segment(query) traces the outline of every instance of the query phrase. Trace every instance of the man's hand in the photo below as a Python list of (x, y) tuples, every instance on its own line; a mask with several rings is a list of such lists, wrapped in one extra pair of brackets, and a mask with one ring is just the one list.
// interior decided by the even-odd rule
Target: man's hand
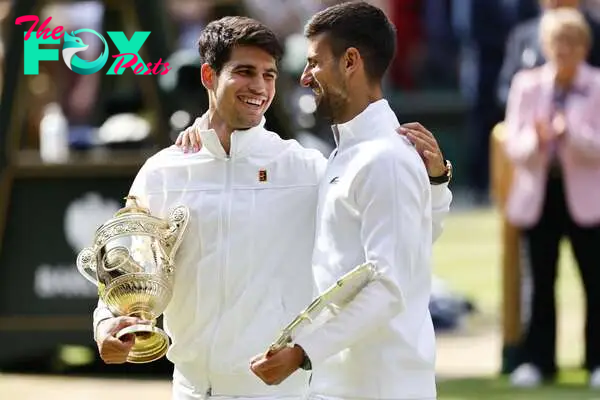
[(397, 130), (398, 133), (407, 137), (409, 141), (413, 144), (423, 160), (427, 169), (428, 175), (431, 177), (439, 177), (447, 173), (445, 159), (441, 151), (437, 141), (432, 133), (424, 127), (418, 122), (402, 124)]
[(177, 139), (175, 143), (178, 147), (182, 148), (185, 153), (191, 150), (193, 152), (198, 152), (202, 146), (200, 138), (199, 130), (197, 129), (197, 125), (199, 118), (197, 118), (194, 123), (179, 134)]
[(274, 353), (269, 352), (265, 354), (260, 354), (252, 359), (250, 365), (251, 371), (268, 385), (278, 385), (286, 379), (300, 367), (304, 358), (304, 352), (302, 348), (298, 346), (286, 347), (279, 351)]
[(97, 343), (100, 356), (105, 363), (110, 364), (121, 364), (126, 362), (126, 359), (135, 341), (134, 335), (128, 335), (120, 339), (116, 339), (115, 335), (122, 329), (142, 322), (139, 318), (129, 317), (121, 316), (123, 317), (116, 317), (101, 321), (98, 325), (97, 330)]

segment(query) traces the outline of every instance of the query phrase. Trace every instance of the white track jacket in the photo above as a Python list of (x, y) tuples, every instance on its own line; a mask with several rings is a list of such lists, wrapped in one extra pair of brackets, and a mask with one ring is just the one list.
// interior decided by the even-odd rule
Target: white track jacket
[[(130, 194), (139, 196), (154, 215), (165, 217), (172, 207), (182, 204), (190, 208), (191, 218), (176, 260), (175, 286), (172, 300), (164, 314), (164, 328), (173, 340), (166, 357), (175, 364), (174, 384), (195, 395), (299, 397), (307, 390), (308, 376), (301, 370), (279, 386), (267, 386), (249, 370), (249, 360), (266, 349), (288, 322), (312, 300), (314, 288), (311, 261), (314, 241), (318, 186), (328, 161), (318, 152), (303, 148), (295, 140), (283, 140), (277, 135), (264, 129), (264, 120), (258, 127), (232, 133), (230, 156), (226, 154), (213, 130), (201, 130), (202, 148), (200, 152), (186, 154), (174, 146), (166, 149), (147, 160), (134, 181)], [(434, 212), (437, 217), (435, 231), (440, 233), (442, 219), (448, 211), (452, 196), (445, 184)], [(112, 314), (100, 303), (94, 314), (94, 326)]]
[(358, 265), (368, 261), (374, 263), (380, 274), (333, 318), (315, 330), (295, 339), (312, 361), (313, 373), (310, 390), (312, 395), (348, 399), (393, 399), (430, 400), (436, 397), (435, 372), (435, 335), (428, 307), (431, 288), (432, 227), (431, 186), (423, 163), (415, 149), (408, 141), (394, 133), (399, 123), (385, 99), (373, 103), (351, 121), (334, 127), (338, 141), (337, 153), (332, 154), (319, 194), (316, 243), (313, 258), (313, 268), (317, 289), (321, 292), (336, 282), (339, 277)]

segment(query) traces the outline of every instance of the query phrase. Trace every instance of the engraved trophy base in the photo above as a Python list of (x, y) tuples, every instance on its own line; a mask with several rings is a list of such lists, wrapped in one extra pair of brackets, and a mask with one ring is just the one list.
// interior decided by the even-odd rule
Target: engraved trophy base
[(148, 363), (162, 358), (166, 353), (168, 349), (170, 341), (168, 335), (161, 329), (155, 326), (147, 324), (137, 324), (125, 328), (119, 331), (115, 336), (119, 339), (126, 335), (135, 334), (135, 342), (128, 355), (127, 362), (137, 364)]

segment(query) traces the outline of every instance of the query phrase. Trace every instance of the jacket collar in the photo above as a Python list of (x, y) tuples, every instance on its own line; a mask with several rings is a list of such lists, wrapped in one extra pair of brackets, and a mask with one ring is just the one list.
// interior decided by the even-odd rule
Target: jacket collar
[(381, 136), (389, 134), (388, 130), (384, 129), (376, 129), (385, 126), (389, 126), (393, 129), (399, 125), (399, 123), (387, 100), (381, 99), (370, 104), (359, 114), (351, 120), (345, 123), (332, 126), (335, 142), (338, 147), (345, 147), (357, 142), (372, 138), (376, 136)]
[(202, 142), (202, 148), (201, 152), (209, 153), (216, 158), (222, 159), (233, 158), (241, 158), (248, 155), (258, 139), (265, 131), (264, 126), (267, 119), (263, 116), (260, 123), (256, 126), (245, 130), (233, 130), (231, 137), (231, 142), (230, 155), (228, 156), (221, 143), (215, 130), (208, 127), (209, 120), (207, 111), (195, 124), (199, 131), (200, 138)]

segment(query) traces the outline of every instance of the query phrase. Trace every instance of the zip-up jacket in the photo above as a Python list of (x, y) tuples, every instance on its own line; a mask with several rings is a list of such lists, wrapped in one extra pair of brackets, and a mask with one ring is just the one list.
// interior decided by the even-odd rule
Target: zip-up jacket
[[(260, 125), (247, 130), (232, 132), (230, 155), (224, 151), (214, 130), (201, 129), (202, 149), (197, 153), (184, 153), (175, 146), (166, 149), (147, 160), (134, 181), (130, 193), (139, 196), (154, 215), (165, 217), (171, 208), (181, 204), (190, 207), (191, 216), (184, 239), (175, 259), (175, 281), (173, 297), (164, 314), (164, 326), (173, 341), (166, 356), (175, 364), (174, 384), (184, 386), (192, 393), (223, 396), (302, 396), (308, 384), (307, 374), (300, 370), (279, 386), (267, 386), (249, 370), (249, 359), (265, 351), (281, 330), (294, 316), (311, 302), (313, 295), (313, 280), (311, 262), (315, 231), (315, 218), (319, 183), (328, 161), (317, 151), (303, 148), (294, 140), (283, 140), (277, 135), (264, 129), (264, 119)], [(439, 217), (437, 230), (441, 233), (441, 221), (448, 210), (451, 196), (446, 186), (441, 184), (437, 213)], [(100, 302), (94, 314), (94, 328), (103, 319), (111, 317), (110, 311)], [(203, 123), (206, 128), (206, 114)]]

